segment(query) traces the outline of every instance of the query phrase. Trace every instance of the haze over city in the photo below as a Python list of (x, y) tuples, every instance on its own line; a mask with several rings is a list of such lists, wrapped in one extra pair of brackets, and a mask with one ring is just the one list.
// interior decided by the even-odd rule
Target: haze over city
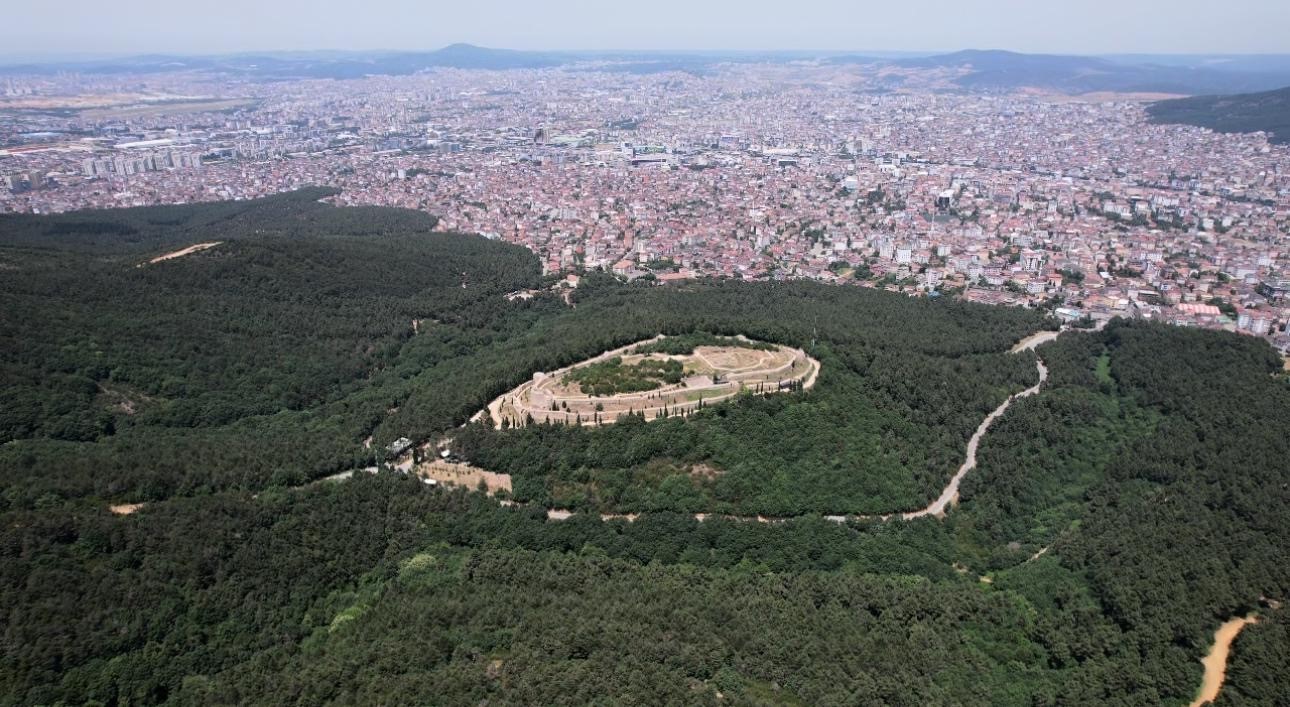
[(16, 3), (5, 9), (4, 45), (0, 55), (39, 55), (157, 53), (206, 54), (253, 51), (324, 50), (424, 50), (459, 42), (502, 48), (554, 50), (856, 50), (934, 52), (969, 48), (1076, 54), (1160, 53), (1290, 53), (1290, 4), (1276, 0), (1120, 0), (1088, 0), (1066, 3), (1002, 0), (980, 3), (944, 0), (874, 3), (833, 0), (718, 2), (662, 0), (639, 6), (605, 4), (588, 0), (489, 0), (467, 3), (427, 3), (410, 0), (283, 2), (160, 3), (153, 0), (127, 0), (106, 6), (92, 0), (71, 0), (57, 3)]

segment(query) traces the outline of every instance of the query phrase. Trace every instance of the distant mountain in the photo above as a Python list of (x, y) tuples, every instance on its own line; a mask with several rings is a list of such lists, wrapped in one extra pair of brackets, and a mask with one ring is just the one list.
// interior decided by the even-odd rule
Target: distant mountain
[(1097, 57), (1033, 54), (1022, 54), (998, 50), (968, 50), (948, 54), (899, 60), (894, 64), (910, 68), (965, 68), (971, 71), (956, 81), (961, 87), (973, 90), (1009, 90), (1026, 87), (1044, 88), (1069, 93), (1083, 93), (1099, 91), (1173, 93), (1182, 94), (1227, 93), (1268, 89), (1290, 83), (1290, 67), (1280, 68), (1275, 64), (1269, 71), (1252, 71), (1241, 68), (1229, 69), (1220, 63), (1198, 66), (1164, 65), (1123, 61)]
[(1272, 134), (1271, 141), (1277, 143), (1290, 144), (1290, 87), (1277, 90), (1255, 93), (1220, 96), (1201, 96), (1157, 102), (1148, 107), (1147, 111), (1154, 123), (1179, 123), (1209, 128), (1221, 132), (1245, 132), (1264, 131)]
[(555, 66), (572, 61), (572, 55), (486, 48), (467, 44), (454, 44), (435, 51), (425, 52), (321, 52), (242, 54), (212, 56), (147, 55), (96, 61), (26, 64), (0, 68), (3, 73), (50, 73), (62, 71), (103, 74), (138, 73), (160, 73), (201, 70), (243, 75), (260, 79), (325, 78), (355, 78), (367, 75), (403, 75), (435, 67), (503, 70)]
[(699, 74), (720, 63), (775, 63), (817, 59), (830, 53), (791, 51), (689, 51), (565, 51), (553, 52), (498, 49), (458, 43), (433, 51), (341, 52), (276, 52), (206, 56), (145, 55), (121, 58), (0, 65), (0, 74), (26, 73), (49, 74), (64, 71), (98, 74), (157, 73), (181, 71), (206, 71), (240, 75), (259, 80), (277, 80), (299, 78), (355, 78), (367, 75), (403, 75), (436, 67), (499, 70), (552, 67), (584, 62), (604, 62), (602, 70), (641, 73), (680, 71)]
[(581, 63), (596, 64), (593, 70), (637, 73), (682, 72), (705, 76), (718, 64), (823, 61), (835, 64), (893, 65), (920, 69), (961, 68), (966, 72), (955, 81), (964, 91), (1003, 91), (1033, 87), (1075, 94), (1099, 91), (1167, 93), (1197, 95), (1263, 91), (1290, 84), (1290, 56), (1129, 55), (1117, 57), (1098, 57), (1028, 54), (997, 50), (970, 50), (931, 56), (878, 56), (840, 52), (783, 51), (567, 51), (553, 52), (498, 49), (458, 43), (433, 51), (344, 52), (268, 52), (211, 56), (148, 55), (97, 60), (0, 66), (0, 74), (74, 71), (91, 74), (163, 73), (181, 71), (204, 71), (261, 81), (319, 78), (347, 79), (373, 75), (405, 75), (436, 67), (499, 70), (551, 67)]
[(1279, 73), (1290, 72), (1290, 54), (1264, 54), (1242, 55), (1208, 54), (1125, 54), (1121, 55), (1107, 55), (1102, 58), (1125, 64), (1145, 64), (1186, 68), (1196, 68), (1259, 73)]
[(559, 65), (569, 61), (569, 55), (542, 52), (486, 48), (464, 43), (457, 43), (427, 54), (410, 56), (423, 58), (429, 66), (445, 66), (459, 68), (503, 69), (526, 68), (534, 68)]

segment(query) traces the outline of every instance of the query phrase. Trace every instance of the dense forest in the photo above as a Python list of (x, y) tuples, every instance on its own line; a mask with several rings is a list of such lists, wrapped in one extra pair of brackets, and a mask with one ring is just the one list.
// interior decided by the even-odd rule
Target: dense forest
[[(494, 315), (473, 305), (538, 281), (538, 267), (526, 250), (469, 236), (433, 233), (434, 219), (412, 212), (388, 209), (335, 209), (316, 200), (328, 192), (309, 191), (246, 203), (136, 209), (45, 217), (0, 217), (0, 306), (7, 314), (0, 322), (0, 444), (6, 501), (23, 506), (84, 495), (141, 500), (226, 488), (257, 488), (293, 483), (370, 458), (359, 443), (406, 394), (398, 354), (416, 329), (426, 330), (420, 363), (452, 355), (457, 337), (436, 335), (435, 326), (475, 331), (474, 324)], [(216, 248), (149, 265), (151, 257), (196, 241), (221, 242)], [(55, 476), (32, 473), (55, 465), (63, 471)], [(434, 419), (426, 424), (448, 426), (453, 420)]]
[[(555, 505), (613, 510), (723, 510), (791, 515), (803, 512), (872, 512), (919, 507), (935, 496), (959, 463), (963, 444), (984, 414), (1035, 378), (1033, 359), (1003, 353), (1011, 343), (1047, 323), (1034, 313), (946, 302), (911, 301), (874, 292), (810, 284), (709, 283), (680, 289), (621, 285), (611, 277), (588, 274), (570, 307), (554, 294), (509, 303), (502, 294), (541, 283), (536, 259), (523, 249), (474, 237), (434, 233), (430, 217), (400, 210), (338, 209), (317, 202), (320, 192), (302, 192), (257, 202), (139, 209), (0, 221), (0, 259), (12, 266), (0, 288), (0, 304), (17, 315), (0, 322), (0, 369), (10, 383), (0, 395), (0, 469), (8, 504), (18, 508), (83, 496), (134, 502), (223, 490), (285, 486), (374, 462), (394, 438), (430, 439), (463, 423), (490, 400), (528, 378), (661, 333), (685, 336), (682, 345), (701, 344), (706, 336), (744, 334), (761, 341), (808, 347), (824, 363), (819, 385), (809, 393), (716, 406), (691, 424), (673, 421), (587, 431), (545, 426), (494, 434), (478, 425), (456, 435), (465, 457), (489, 469), (517, 473), (516, 498)], [(219, 242), (219, 246), (151, 265), (150, 258), (191, 242)], [(700, 462), (718, 473), (704, 476), (689, 473)], [(53, 465), (63, 470), (55, 476), (34, 472)]]
[[(547, 284), (527, 251), (475, 237), (435, 233), (433, 219), (407, 211), (337, 209), (317, 201), (326, 192), (303, 192), (258, 202), (1, 219), (0, 422), (0, 704), (406, 704), (1183, 705), (1195, 694), (1212, 631), (1231, 615), (1260, 614), (1235, 643), (1223, 705), (1285, 704), (1286, 616), (1276, 607), (1290, 585), (1285, 539), (1290, 531), (1290, 387), (1271, 348), (1252, 338), (1117, 320), (1101, 331), (1067, 332), (1037, 351), (1051, 373), (1040, 394), (1017, 400), (986, 434), (958, 505), (943, 519), (831, 522), (819, 513), (913, 509), (940, 491), (979, 420), (1010, 394), (1035, 383), (1035, 355), (1006, 353), (1015, 341), (1050, 324), (1036, 313), (802, 283), (705, 282), (681, 288), (629, 285), (589, 272), (569, 308), (555, 293), (509, 303), (505, 292)], [(803, 347), (823, 363), (818, 385), (807, 391), (729, 401), (693, 417), (585, 428), (539, 425), (504, 431), (463, 423), (489, 400), (530, 377), (663, 332), (686, 347), (726, 334)], [(380, 458), (393, 438), (435, 439), (446, 433), (472, 462), (515, 475), (516, 506), (387, 471), (339, 482), (306, 482)], [(560, 504), (583, 510), (645, 510), (635, 523), (584, 514), (553, 522), (544, 507)], [(692, 511), (778, 514), (792, 519), (775, 525), (723, 518), (694, 519)], [(196, 242), (221, 245), (153, 265), (148, 260)], [(108, 503), (145, 502), (133, 515), (113, 515)]]
[(553, 320), (548, 343), (580, 336), (564, 327), (591, 316), (602, 320), (595, 330), (607, 336), (585, 350), (588, 356), (657, 333), (715, 332), (801, 347), (821, 361), (820, 383), (809, 391), (783, 396), (742, 396), (733, 403), (705, 409), (695, 416), (647, 422), (631, 418), (606, 427), (535, 425), (501, 431), (479, 422), (454, 433), (454, 442), (464, 456), (481, 466), (515, 476), (515, 499), (575, 510), (626, 511), (707, 511), (788, 516), (804, 513), (874, 513), (919, 508), (935, 497), (961, 462), (963, 446), (983, 416), (1011, 394), (1034, 383), (1036, 372), (1033, 356), (1005, 354), (1011, 344), (1047, 323), (1034, 313), (1017, 310), (988, 310), (955, 303), (892, 299), (881, 293), (800, 283), (779, 284), (717, 283), (687, 288), (598, 288), (593, 277), (580, 296), (576, 313)]
[(1215, 704), (1219, 707), (1236, 707), (1248, 705), (1279, 705), (1290, 704), (1290, 682), (1284, 679), (1284, 667), (1290, 659), (1290, 624), (1282, 611), (1263, 616), (1257, 624), (1246, 628), (1240, 635), (1234, 645), (1228, 668), (1227, 681)]

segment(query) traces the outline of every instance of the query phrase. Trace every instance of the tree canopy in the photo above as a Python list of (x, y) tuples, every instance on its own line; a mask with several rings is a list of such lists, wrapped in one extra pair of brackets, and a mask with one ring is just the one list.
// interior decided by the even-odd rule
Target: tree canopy
[[(1038, 395), (1017, 399), (986, 433), (958, 503), (944, 519), (833, 522), (822, 513), (886, 513), (922, 506), (945, 486), (981, 418), (1036, 378), (1035, 353), (1007, 354), (1013, 342), (1052, 323), (1039, 313), (806, 283), (701, 282), (658, 288), (588, 272), (569, 307), (555, 291), (512, 303), (504, 294), (543, 285), (536, 257), (518, 247), (435, 230), (433, 218), (394, 209), (334, 209), (308, 191), (254, 202), (0, 219), (0, 481), (0, 704), (391, 703), (493, 704), (1184, 705), (1195, 695), (1213, 629), (1228, 617), (1261, 614), (1236, 642), (1221, 704), (1284, 704), (1285, 615), (1275, 607), (1290, 587), (1285, 538), (1290, 532), (1290, 387), (1271, 348), (1249, 337), (1118, 320), (1101, 331), (1068, 332), (1037, 350), (1051, 374)], [(685, 348), (733, 335), (804, 348), (823, 365), (814, 388), (769, 397), (741, 396), (683, 419), (629, 420), (599, 428), (543, 425), (501, 430), (464, 423), (490, 400), (531, 377), (661, 333)], [(469, 490), (437, 488), (389, 470), (324, 484), (319, 477), (382, 460), (393, 439), (433, 440), (447, 433), (472, 463), (514, 475), (514, 506)], [(220, 245), (152, 265), (148, 260), (186, 245), (219, 241)], [(786, 516), (782, 523), (693, 516), (695, 512)], [(546, 516), (552, 506), (588, 511), (559, 522)], [(148, 502), (129, 516), (112, 513), (109, 503)], [(600, 519), (608, 511), (643, 511), (636, 521)]]

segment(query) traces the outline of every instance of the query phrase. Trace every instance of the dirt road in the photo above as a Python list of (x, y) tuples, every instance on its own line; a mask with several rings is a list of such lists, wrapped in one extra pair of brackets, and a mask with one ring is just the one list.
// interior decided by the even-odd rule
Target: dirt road
[(195, 244), (182, 249), (155, 257), (149, 260), (147, 264), (156, 264), (168, 260), (185, 256), (197, 252), (218, 246), (222, 242), (208, 242)]
[(1199, 707), (1213, 702), (1218, 696), (1224, 681), (1231, 645), (1244, 627), (1257, 622), (1257, 615), (1234, 618), (1222, 624), (1215, 633), (1215, 641), (1209, 653), (1201, 661), (1204, 666), (1204, 675), (1201, 688), (1195, 700), (1191, 703), (1191, 707)]
[(948, 506), (958, 501), (960, 483), (967, 473), (976, 467), (976, 454), (979, 443), (995, 420), (1003, 414), (1016, 399), (1037, 394), (1048, 375), (1048, 370), (1042, 361), (1037, 361), (1039, 380), (1035, 385), (1009, 397), (983, 420), (967, 443), (965, 460), (938, 498), (923, 509), (903, 514), (904, 519), (910, 519), (927, 516), (943, 516)]
[[(959, 487), (964, 477), (976, 467), (976, 454), (979, 444), (990, 427), (1008, 408), (1017, 399), (1037, 394), (1047, 380), (1048, 370), (1042, 360), (1037, 359), (1038, 382), (1031, 387), (1010, 396), (984, 418), (966, 445), (965, 460), (938, 497), (927, 506), (919, 510), (879, 515), (836, 515), (824, 516), (829, 520), (841, 523), (853, 520), (888, 520), (898, 517), (906, 520), (929, 516), (943, 517), (948, 508), (958, 500)], [(1010, 349), (1010, 353), (1018, 353), (1036, 348), (1042, 344), (1053, 340), (1070, 329), (1064, 329), (1057, 331), (1042, 331), (1028, 336)], [(733, 516), (697, 513), (693, 516), (701, 522), (711, 517), (720, 517), (751, 522), (770, 523), (783, 522), (792, 518), (774, 518), (762, 516)], [(548, 509), (547, 516), (553, 520), (565, 520), (575, 514), (568, 509)], [(639, 514), (601, 514), (602, 520), (618, 519), (630, 522), (637, 518)], [(482, 418), (487, 412), (496, 415), (494, 405), (499, 407), (504, 396), (490, 405), (489, 409), (478, 414), (473, 419)], [(595, 360), (619, 354), (638, 344), (634, 344), (602, 355)], [(810, 379), (812, 385), (819, 369), (818, 364)], [(1107, 322), (1101, 322), (1095, 329), (1100, 330)]]

